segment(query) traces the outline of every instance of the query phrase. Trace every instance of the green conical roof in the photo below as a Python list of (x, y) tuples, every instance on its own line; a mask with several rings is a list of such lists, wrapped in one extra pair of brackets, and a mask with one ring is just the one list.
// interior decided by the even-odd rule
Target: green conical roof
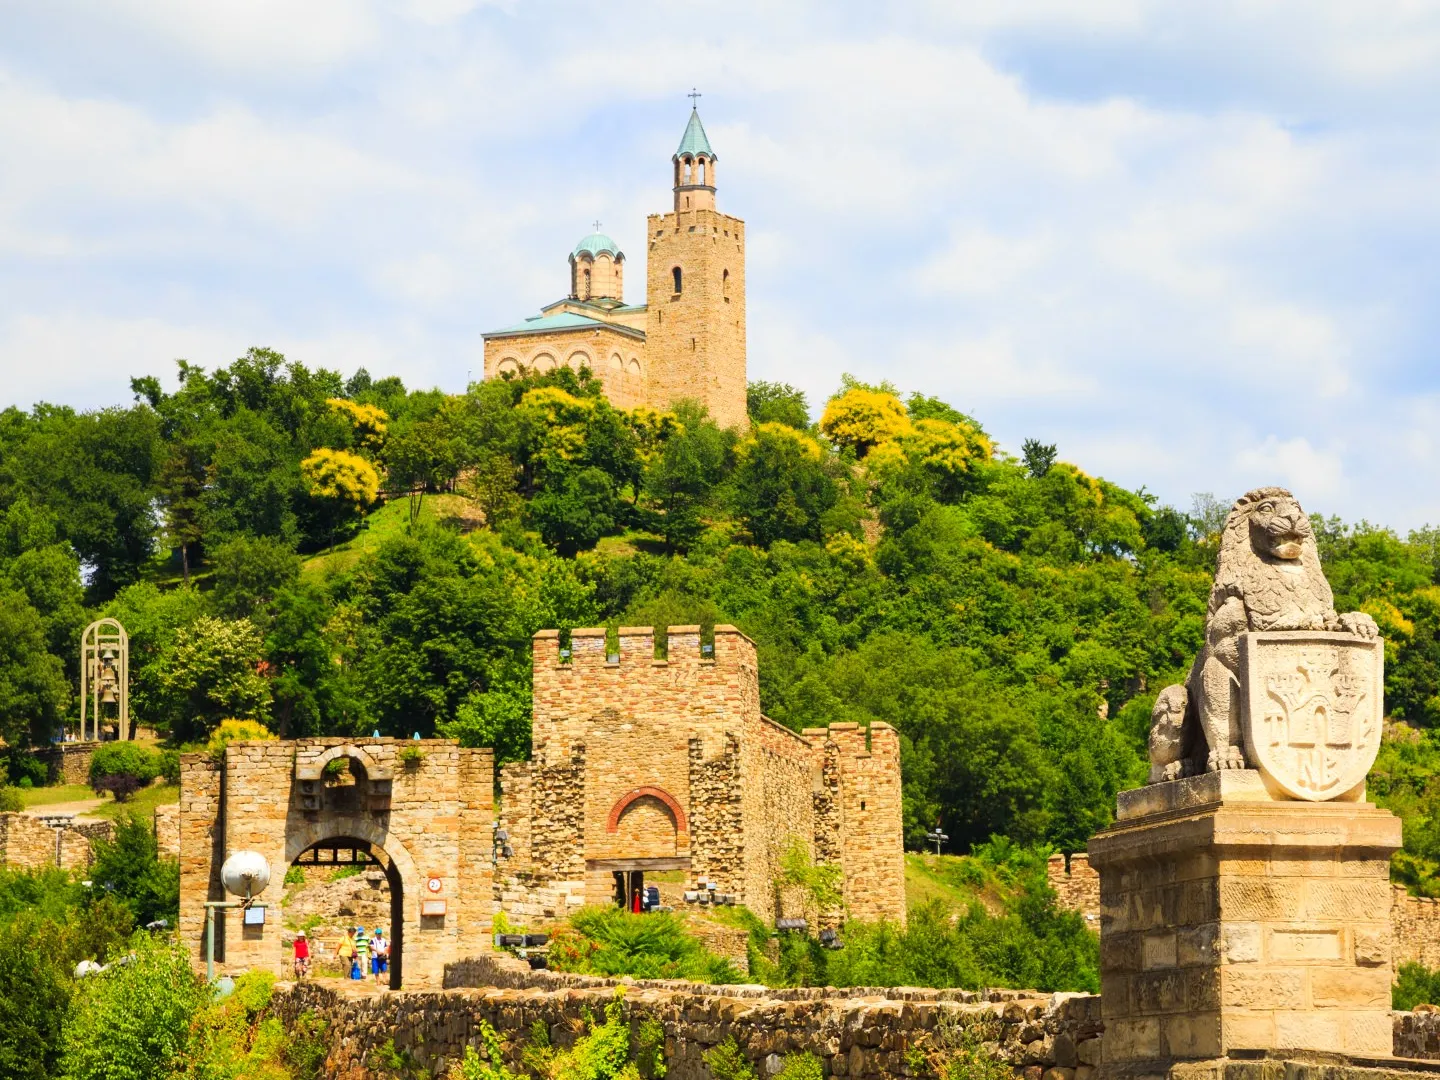
[(702, 154), (713, 160), (718, 159), (712, 150), (697, 110), (692, 107), (692, 113), (678, 149), (675, 156), (682, 158), (687, 155), (694, 156)]

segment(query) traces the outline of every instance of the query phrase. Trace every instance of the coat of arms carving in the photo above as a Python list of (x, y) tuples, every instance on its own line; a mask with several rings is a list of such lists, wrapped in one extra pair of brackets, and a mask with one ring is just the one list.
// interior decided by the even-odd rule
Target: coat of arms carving
[(1383, 713), (1383, 641), (1347, 633), (1320, 631), (1248, 632), (1240, 636), (1241, 726), (1248, 758), (1281, 789), (1297, 799), (1323, 801), (1342, 795), (1363, 781), (1379, 751)]

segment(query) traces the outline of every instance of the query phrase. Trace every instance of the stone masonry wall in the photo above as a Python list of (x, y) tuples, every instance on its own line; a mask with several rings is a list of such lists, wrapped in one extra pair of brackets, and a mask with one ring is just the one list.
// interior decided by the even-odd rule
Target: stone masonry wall
[(1099, 932), (1100, 884), (1099, 874), (1090, 866), (1087, 852), (1075, 852), (1069, 858), (1069, 868), (1066, 867), (1066, 857), (1060, 853), (1051, 854), (1047, 864), (1047, 882), (1057, 894), (1057, 902), (1061, 906), (1081, 913), (1089, 924)]
[(830, 732), (839, 766), (841, 803), (841, 841), (845, 904), (851, 917), (870, 920), (887, 919), (903, 924), (906, 920), (899, 734), (889, 724), (874, 722), (867, 731), (851, 725), (831, 725)]
[[(905, 989), (856, 991), (774, 991), (761, 987), (704, 987), (672, 984), (632, 984), (623, 995), (632, 1024), (651, 1016), (665, 1028), (667, 1080), (710, 1080), (701, 1055), (731, 1035), (764, 1076), (776, 1072), (785, 1053), (808, 1052), (820, 1057), (826, 1074), (863, 1080), (911, 1074), (914, 1056), (934, 1051), (961, 1025), (976, 1025), (1026, 1080), (1090, 1080), (1099, 1061), (1099, 1000), (1086, 995), (1021, 996), (990, 1002), (970, 992)], [(583, 1029), (584, 1014), (599, 1015), (616, 994), (615, 988), (539, 990), (486, 988), (354, 997), (313, 982), (278, 987), (271, 1009), (287, 1023), (306, 1010), (328, 1019), (326, 1076), (357, 1080), (386, 1075), (371, 1057), (389, 1040), (435, 1075), (462, 1056), (465, 1046), (478, 1046), (479, 1021), (489, 1022), (500, 1036), (509, 1067), (517, 1068), (534, 1023), (546, 1025), (555, 1046), (569, 1046)]]
[(159, 854), (163, 857), (178, 858), (180, 851), (180, 805), (176, 803), (157, 806), (154, 812), (154, 826)]
[(40, 817), (18, 812), (0, 813), (0, 865), (27, 870), (38, 870), (59, 867), (70, 870), (85, 870), (92, 862), (91, 841), (100, 837), (108, 839), (114, 835), (114, 823), (108, 820), (80, 821), (69, 824), (58, 830), (46, 824)]
[(49, 770), (48, 783), (53, 784), (65, 784), (84, 785), (89, 783), (89, 772), (94, 750), (102, 744), (95, 742), (61, 744), (35, 753), (35, 757), (46, 764)]

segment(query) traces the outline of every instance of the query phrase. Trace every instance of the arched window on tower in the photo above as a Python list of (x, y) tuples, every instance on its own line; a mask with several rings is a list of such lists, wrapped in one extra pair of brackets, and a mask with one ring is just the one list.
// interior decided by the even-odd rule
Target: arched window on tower
[(682, 269), (677, 266), (672, 268), (672, 273), (673, 293), (677, 295), (681, 294), (682, 290)]
[(698, 173), (697, 178), (697, 183), (702, 185), (706, 183), (706, 172), (707, 164), (704, 158), (699, 158), (697, 164)]
[(722, 274), (722, 297), (725, 303), (730, 301), (730, 277), (728, 269), (725, 269)]
[(588, 300), (591, 296), (591, 270), (587, 267), (583, 272), (583, 286), (582, 299)]

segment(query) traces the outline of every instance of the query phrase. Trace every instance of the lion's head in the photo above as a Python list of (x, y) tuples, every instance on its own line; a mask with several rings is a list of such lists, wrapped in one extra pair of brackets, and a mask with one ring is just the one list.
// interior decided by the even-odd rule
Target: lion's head
[(1285, 560), (1299, 560), (1307, 541), (1313, 541), (1313, 535), (1308, 517), (1288, 490), (1277, 487), (1265, 487), (1249, 492), (1234, 504), (1227, 519), (1226, 532), (1228, 540), (1232, 528), (1245, 530), (1252, 549), (1257, 555)]
[(1249, 492), (1234, 502), (1223, 529), (1215, 587), (1212, 593), (1212, 610), (1229, 595), (1244, 595), (1252, 629), (1303, 629), (1321, 625), (1334, 602), (1320, 565), (1319, 556), (1309, 519), (1293, 495), (1282, 487), (1262, 487)]

